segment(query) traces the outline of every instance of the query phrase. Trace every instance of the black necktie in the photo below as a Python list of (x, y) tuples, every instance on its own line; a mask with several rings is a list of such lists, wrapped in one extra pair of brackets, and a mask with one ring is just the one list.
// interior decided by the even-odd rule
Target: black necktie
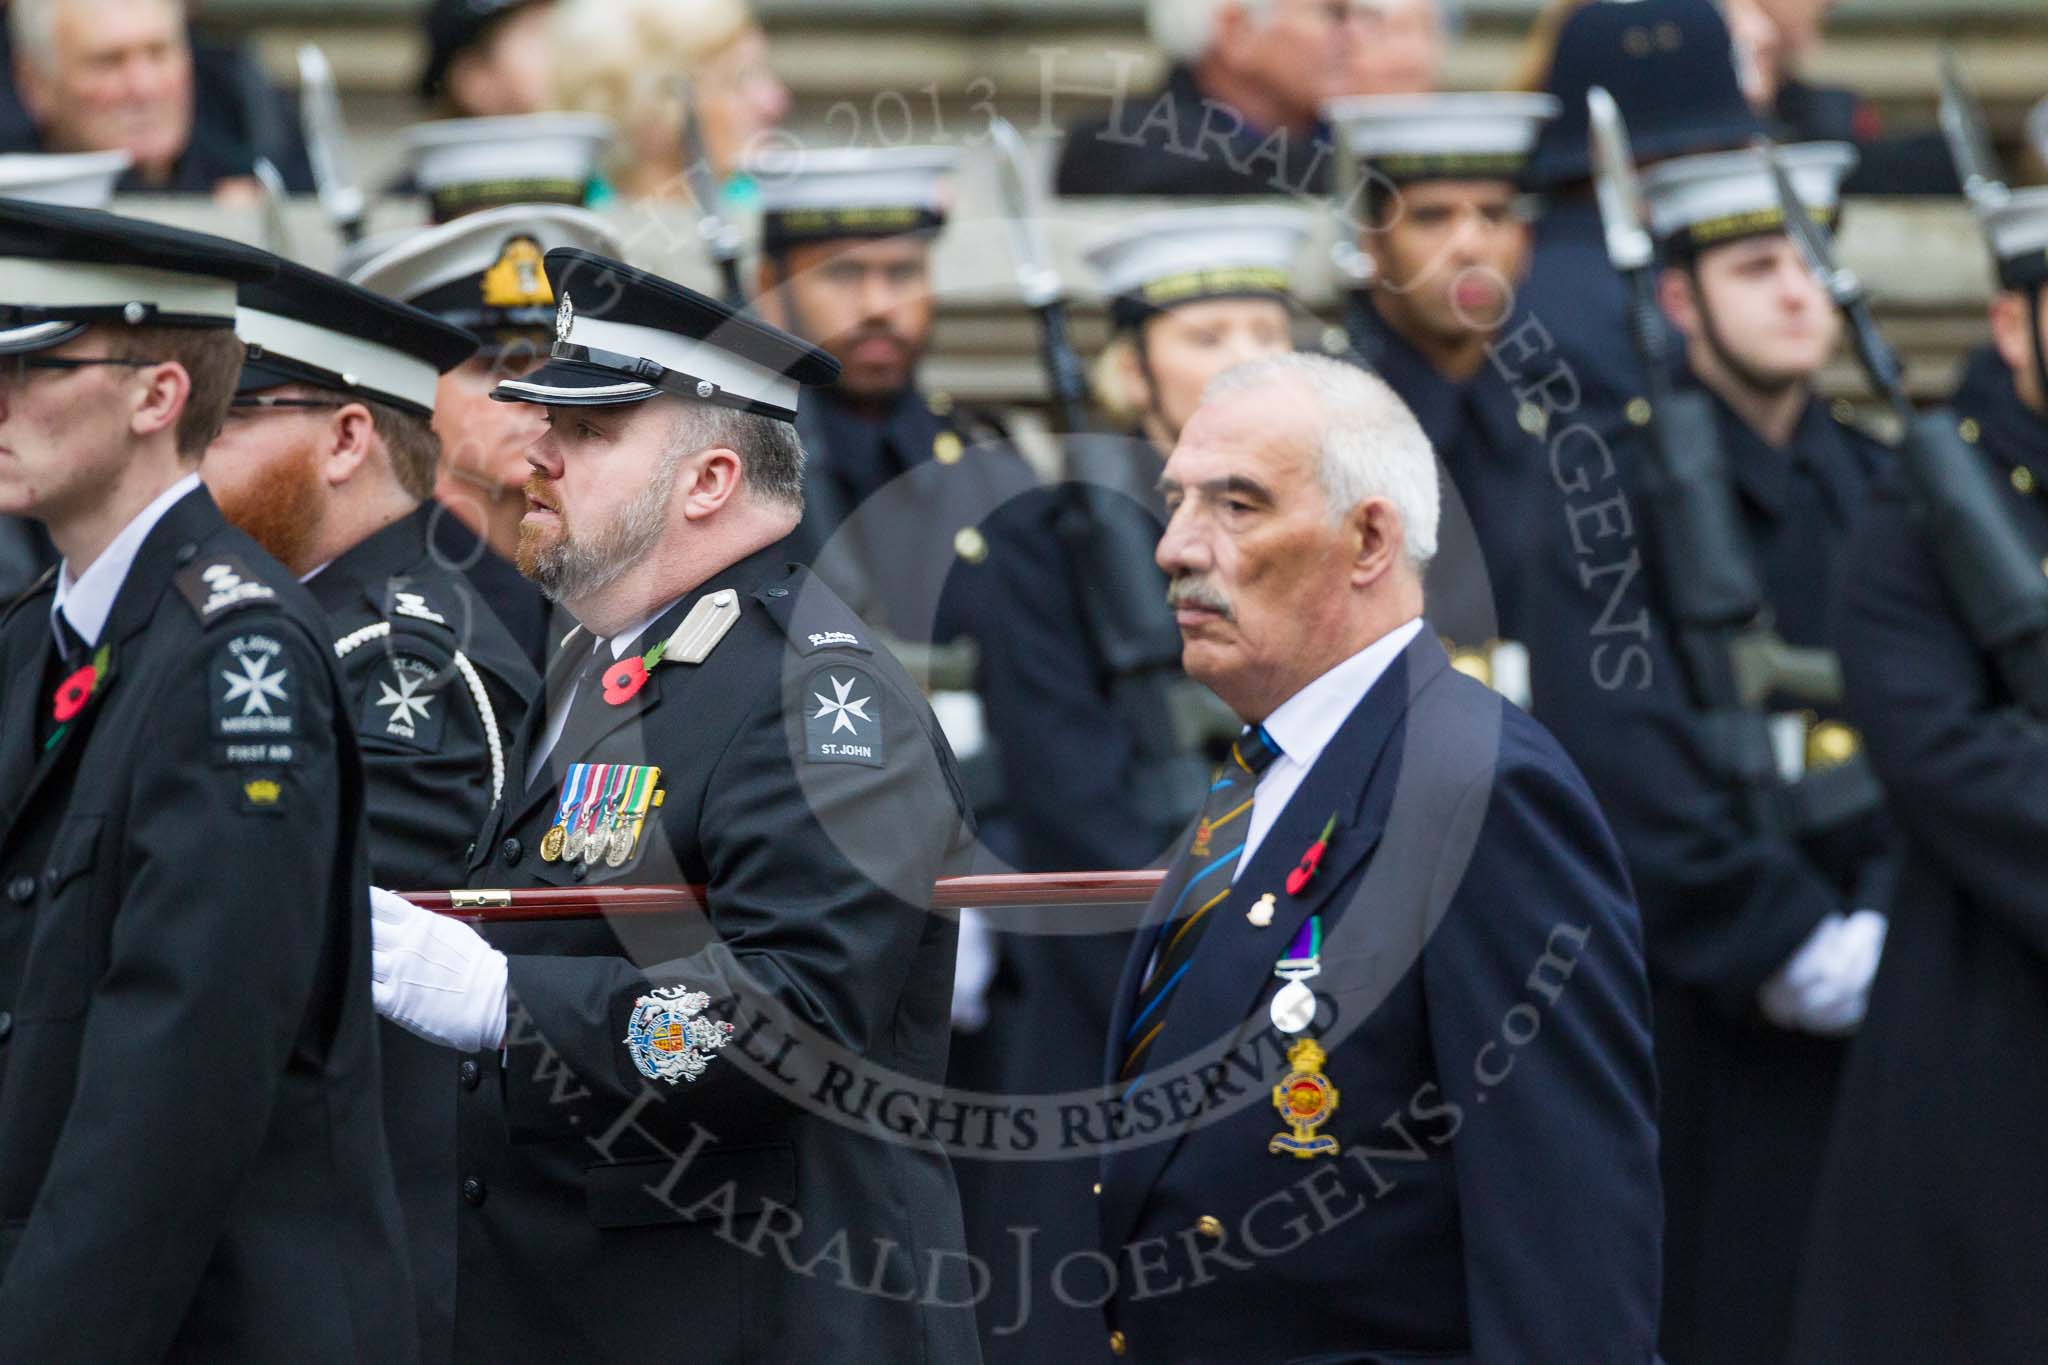
[(1260, 776), (1282, 753), (1262, 726), (1246, 731), (1233, 746), (1231, 756), (1215, 778), (1193, 838), (1164, 885), (1179, 887), (1160, 936), (1156, 956), (1137, 996), (1133, 1021), (1125, 1034), (1122, 1077), (1136, 1075), (1141, 1060), (1163, 1025), (1166, 1001), (1180, 981), (1216, 908), (1227, 898), (1244, 849), (1256, 785)]
[[(609, 641), (598, 639), (590, 657), (581, 668), (569, 674), (563, 685), (568, 711), (559, 740), (549, 756), (550, 761), (560, 760), (561, 764), (578, 761), (605, 727), (607, 715), (613, 708), (604, 702), (605, 675), (624, 661), (614, 658)], [(568, 695), (568, 685), (574, 683), (573, 695)]]
[(89, 661), (89, 650), (61, 608), (52, 615), (52, 643), (46, 653), (42, 692), (37, 704), (37, 750), (39, 754), (48, 746), (57, 728), (55, 713), (58, 688)]

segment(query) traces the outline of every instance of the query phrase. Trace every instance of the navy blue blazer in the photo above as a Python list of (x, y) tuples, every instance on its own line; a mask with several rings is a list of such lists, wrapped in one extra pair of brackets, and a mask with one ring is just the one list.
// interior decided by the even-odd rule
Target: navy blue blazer
[[(1104, 1308), (1125, 1358), (1144, 1361), (1642, 1362), (1652, 1358), (1658, 1307), (1660, 1219), (1648, 995), (1639, 922), (1620, 853), (1582, 778), (1540, 725), (1449, 665), (1441, 646), (1425, 632), (1399, 657), (1345, 721), (1243, 871), (1172, 997), (1146, 1073), (1128, 1090), (1115, 1079), (1134, 996), (1174, 886), (1165, 887), (1125, 969), (1107, 1050), (1099, 1230), (1116, 1271)], [(1321, 1067), (1339, 1102), (1320, 1134), (1338, 1139), (1338, 1155), (1304, 1159), (1269, 1152), (1269, 1139), (1288, 1130), (1272, 1103), (1293, 1042), (1268, 1020), (1276, 963), (1311, 914), (1325, 929), (1317, 1017), (1306, 1033), (1329, 1052)], [(1337, 823), (1318, 871), (1298, 896), (1286, 892), (1287, 875), (1333, 815)], [(1271, 924), (1257, 928), (1246, 913), (1268, 891), (1275, 901)]]

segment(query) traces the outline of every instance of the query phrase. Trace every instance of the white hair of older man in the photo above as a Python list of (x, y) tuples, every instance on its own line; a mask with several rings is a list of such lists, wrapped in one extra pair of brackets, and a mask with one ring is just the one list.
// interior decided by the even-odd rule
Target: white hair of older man
[(1272, 0), (1147, 0), (1148, 30), (1154, 42), (1175, 62), (1190, 63), (1197, 61), (1212, 47), (1218, 13), (1228, 7), (1236, 7), (1254, 15), (1262, 14), (1271, 7)]
[(1340, 521), (1366, 500), (1380, 496), (1391, 502), (1402, 524), (1406, 557), (1417, 569), (1427, 565), (1437, 552), (1441, 497), (1436, 457), (1428, 438), (1408, 407), (1383, 379), (1353, 364), (1310, 353), (1290, 353), (1246, 361), (1219, 374), (1204, 389), (1203, 402), (1261, 387), (1283, 378), (1299, 380), (1315, 398), (1318, 407), (1317, 470), (1332, 521)]
[[(39, 70), (47, 71), (55, 60), (57, 18), (63, 9), (79, 0), (8, 0), (6, 15), (12, 49)], [(181, 16), (186, 12), (185, 0), (155, 0), (178, 11)]]

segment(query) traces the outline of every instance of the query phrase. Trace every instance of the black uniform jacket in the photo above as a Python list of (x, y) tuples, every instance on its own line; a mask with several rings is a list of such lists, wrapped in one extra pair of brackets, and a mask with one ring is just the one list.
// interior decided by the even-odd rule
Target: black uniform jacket
[[(1115, 1139), (1101, 1169), (1100, 1232), (1119, 1273), (1107, 1311), (1128, 1359), (1152, 1362), (1326, 1361), (1647, 1362), (1657, 1319), (1659, 1199), (1648, 999), (1639, 926), (1620, 854), (1579, 774), (1540, 725), (1449, 665), (1441, 645), (1425, 632), (1403, 651), (1342, 724), (1239, 875), (1166, 1003), (1149, 1070), (1133, 1084), (1117, 1079), (1136, 992), (1177, 887), (1171, 874), (1126, 967), (1108, 1050), (1101, 1132)], [(1291, 1129), (1276, 1111), (1279, 1083), (1301, 1038), (1328, 1053), (1315, 1068), (1338, 1100), (1316, 1135), (1337, 1140), (1332, 1155), (1301, 1158), (1268, 1145)], [(1323, 924), (1316, 1019), (1292, 1038), (1269, 1022), (1276, 966), (1311, 915)], [(1292, 893), (1288, 877), (1327, 826), (1333, 829), (1314, 875)], [(1270, 893), (1271, 921), (1260, 928), (1253, 913)]]
[[(1881, 808), (1814, 832), (1757, 821), (1737, 784), (1717, 767), (1715, 741), (1682, 667), (1662, 589), (1671, 576), (1700, 570), (1671, 561), (1645, 516), (1640, 433), (1624, 426), (1608, 444), (1578, 441), (1560, 467), (1567, 487), (1556, 553), (1529, 584), (1533, 685), (1537, 710), (1585, 772), (1624, 847), (1641, 903), (1656, 996), (1667, 1212), (1663, 1349), (1672, 1360), (1777, 1360), (1785, 1348), (1802, 1239), (1844, 1044), (1778, 1026), (1761, 1015), (1756, 994), (1829, 915), (1883, 907), (1894, 871), (1892, 831)], [(1779, 634), (1796, 647), (1833, 648), (1845, 553), (1871, 478), (1889, 455), (1811, 402), (1788, 449), (1774, 449), (1717, 399), (1713, 406), (1746, 542)], [(1840, 708), (1778, 693), (1764, 703), (1773, 715), (1810, 714), (1809, 753), (1828, 726), (1842, 726)]]
[[(2027, 1361), (2048, 1358), (2048, 1313), (2038, 1229), (2048, 1210), (2048, 1164), (2041, 1160), (2040, 1134), (2048, 1118), (2048, 726), (2017, 714), (2008, 687), (1972, 640), (1915, 524), (1902, 479), (1882, 481), (1851, 553), (1841, 635), (1849, 705), (1908, 840), (1887, 942), (1863, 1027), (1851, 1050), (1816, 1208), (1795, 1360), (1828, 1362)], [(2048, 423), (2020, 404), (2005, 366), (1988, 350), (1974, 359), (1954, 407), (2007, 491), (2006, 507), (2048, 571)]]
[(1055, 173), (1055, 188), (1060, 195), (1175, 196), (1226, 197), (1320, 194), (1328, 188), (1334, 153), (1328, 128), (1321, 124), (1302, 130), (1264, 130), (1251, 126), (1231, 104), (1203, 94), (1189, 66), (1175, 65), (1161, 90), (1120, 95), (1105, 118), (1080, 121), (1069, 129)]
[(437, 507), (427, 504), (345, 552), (310, 579), (309, 588), (331, 622), (368, 781), (372, 865), (375, 884), (399, 890), (444, 888), (463, 884), (468, 847), (477, 837), (484, 817), (511, 781), (509, 750), (539, 689), (539, 676), (466, 576), (443, 565), (426, 538)]
[[(703, 663), (661, 662), (617, 705), (580, 682), (560, 742), (531, 786), (523, 773), (546, 716), (535, 708), (515, 762), (521, 785), (492, 818), (472, 869), (472, 886), (604, 889), (645, 883), (707, 885), (702, 911), (493, 926), (490, 940), (510, 956), (511, 1019), (504, 1052), (461, 1068), (458, 1148), (461, 1177), (457, 1360), (653, 1359), (971, 1361), (977, 1358), (958, 1203), (948, 1159), (923, 1133), (930, 1093), (944, 1078), (956, 925), (928, 909), (933, 879), (965, 848), (969, 827), (954, 761), (926, 705), (862, 620), (774, 545), (687, 592), (633, 646), (648, 651), (705, 599), (730, 591), (739, 617)], [(543, 858), (572, 761), (660, 766), (660, 798), (623, 863)], [(695, 1080), (646, 1069), (647, 1033), (671, 1026), (663, 1054), (679, 1061), (710, 1032)], [(565, 643), (547, 686), (555, 696), (592, 649), (580, 632)]]
[[(1546, 390), (1535, 386), (1533, 398), (1518, 398), (1516, 385), (1540, 385), (1543, 374), (1521, 375), (1516, 367), (1489, 357), (1471, 377), (1449, 379), (1391, 327), (1366, 296), (1354, 295), (1347, 312), (1347, 334), (1354, 353), (1384, 379), (1416, 416), (1449, 479), (1439, 531), (1439, 551), (1428, 576), (1430, 620), (1436, 632), (1462, 646), (1479, 646), (1494, 638), (1521, 639), (1520, 589), (1534, 559), (1560, 520), (1563, 497), (1552, 478), (1545, 435), (1551, 417), (1539, 400)], [(1514, 336), (1519, 318), (1501, 329)]]
[[(372, 884), (396, 890), (441, 889), (464, 884), (469, 850), (510, 778), (510, 754), (540, 687), (534, 668), (465, 574), (448, 566), (427, 538), (441, 508), (430, 502), (346, 551), (314, 575), (307, 586), (328, 616), (344, 680), (347, 711), (363, 755)], [(423, 1358), (448, 1361), (452, 1347), (456, 1222), (454, 1133), (457, 1062), (447, 1051), (390, 1024), (380, 1028), (385, 1082), (385, 1115), (422, 1326)]]
[(414, 1359), (413, 1311), (380, 1114), (357, 753), (322, 621), (308, 594), (246, 537), (226, 525), (203, 488), (176, 502), (142, 544), (101, 635), (108, 673), (52, 750), (36, 755), (37, 709), (50, 704), (51, 590), (33, 592), (0, 628), (0, 886), (7, 893), (0, 947), (0, 1360), (47, 1362)]

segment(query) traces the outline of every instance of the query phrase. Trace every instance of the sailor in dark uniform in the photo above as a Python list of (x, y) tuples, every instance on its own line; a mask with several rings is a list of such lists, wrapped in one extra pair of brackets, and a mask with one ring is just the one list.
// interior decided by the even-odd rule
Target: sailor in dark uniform
[(1443, 544), (1429, 578), (1429, 620), (1451, 650), (1453, 663), (1525, 708), (1530, 704), (1518, 589), (1541, 537), (1561, 519), (1561, 497), (1549, 475), (1547, 433), (1575, 419), (1552, 411), (1552, 365), (1541, 360), (1526, 366), (1535, 333), (1516, 312), (1516, 291), (1527, 272), (1529, 236), (1515, 184), (1542, 125), (1558, 112), (1555, 99), (1530, 93), (1359, 97), (1332, 103), (1328, 112), (1363, 189), (1354, 202), (1367, 280), (1347, 303), (1346, 334), (1354, 353), (1393, 387), (1421, 423), (1449, 478)]
[(1518, 296), (1522, 313), (1541, 327), (1572, 378), (1558, 401), (1574, 393), (1584, 416), (1610, 417), (1644, 390), (1644, 377), (1627, 329), (1627, 292), (1609, 260), (1592, 184), (1587, 93), (1595, 85), (1609, 90), (1622, 112), (1638, 165), (1675, 156), (1744, 146), (1764, 131), (1741, 91), (1732, 41), (1718, 6), (1691, 0), (1642, 0), (1638, 3), (1588, 3), (1575, 10), (1561, 28), (1546, 90), (1562, 104), (1557, 119), (1546, 124), (1523, 174), (1526, 187), (1544, 197), (1534, 230), (1530, 270)]
[[(1706, 389), (1726, 470), (1722, 484), (1684, 494), (1732, 499), (1739, 541), (1708, 548), (1660, 540), (1646, 430), (1575, 441), (1558, 463), (1567, 525), (1546, 572), (1531, 576), (1532, 677), (1538, 710), (1587, 773), (1627, 853), (1641, 903), (1656, 999), (1666, 1220), (1663, 1348), (1672, 1361), (1745, 1362), (1785, 1359), (1801, 1243), (1846, 1038), (1857, 1026), (1884, 939), (1892, 844), (1881, 798), (1839, 709), (1835, 598), (1845, 579), (1844, 556), (1870, 482), (1890, 457), (1814, 395), (1812, 380), (1839, 344), (1839, 318), (1788, 235), (1766, 161), (1748, 151), (1671, 159), (1644, 178), (1652, 231), (1664, 254), (1659, 301), (1685, 342), (1685, 381)], [(1708, 681), (1738, 646), (1683, 626), (1669, 603), (1678, 578), (1713, 573), (1732, 556), (1748, 557), (1762, 589), (1765, 619), (1801, 664), (1771, 662), (1760, 699), (1717, 701)], [(1816, 219), (1831, 223), (1853, 149), (1823, 143), (1783, 149), (1798, 195)], [(1632, 416), (1656, 420), (1641, 401)]]
[[(1310, 227), (1306, 213), (1281, 205), (1184, 208), (1146, 215), (1087, 245), (1086, 259), (1110, 305), (1115, 336), (1095, 365), (1098, 398), (1129, 434), (1070, 435), (1069, 470), (1087, 481), (1040, 501), (1041, 535), (1071, 547), (1060, 573), (1004, 573), (1006, 599), (1014, 606), (1011, 650), (1044, 714), (1104, 735), (1107, 741), (1070, 756), (1057, 781), (1066, 820), (1024, 830), (1032, 867), (1073, 870), (1136, 867), (1154, 863), (1198, 813), (1214, 767), (1241, 726), (1213, 694), (1185, 677), (1165, 577), (1153, 559), (1164, 518), (1157, 479), (1207, 381), (1234, 363), (1291, 351), (1291, 280)], [(954, 1087), (1020, 1098), (1083, 1090), (1099, 1081), (1099, 1054), (1131, 935), (1126, 927), (1094, 933), (1052, 932), (1026, 914), (989, 911), (963, 917), (963, 945), (985, 930), (990, 953), (978, 960), (964, 950), (956, 995), (976, 1027), (956, 1035), (949, 1078)], [(1100, 1314), (1092, 1306), (1063, 1300), (1046, 1279), (1050, 1266), (1095, 1244), (1094, 1160), (1084, 1155), (1062, 1161), (966, 1160), (958, 1163), (971, 1250), (991, 1267), (991, 1292), (980, 1313), (984, 1358), (994, 1361), (1084, 1360), (1102, 1353)]]
[[(364, 762), (371, 874), (378, 885), (409, 889), (446, 888), (465, 881), (465, 852), (508, 785), (507, 754), (539, 689), (539, 675), (465, 577), (437, 560), (429, 544), (438, 441), (429, 425), (438, 379), (469, 357), (476, 338), (425, 313), (287, 263), (274, 281), (244, 287), (236, 328), (250, 351), (225, 429), (209, 449), (201, 471), (225, 513), (303, 579), (326, 614)], [(453, 1146), (456, 1067), (444, 1051), (387, 1024), (383, 1032), (385, 1110), (421, 1315), (423, 1357), (450, 1359), (454, 1288)]]
[(863, 621), (785, 550), (801, 511), (803, 456), (793, 428), (799, 388), (831, 381), (836, 367), (825, 353), (668, 281), (571, 249), (546, 261), (562, 295), (556, 359), (499, 394), (547, 408), (549, 431), (535, 446), (520, 564), (577, 618), (509, 764), (508, 791), (471, 857), (471, 886), (591, 891), (593, 909), (623, 909), (633, 885), (703, 885), (701, 909), (471, 927), (373, 891), (380, 1012), (459, 1051), (456, 1360), (762, 1359), (976, 1360), (972, 1299), (952, 1173), (917, 1105), (873, 1108), (877, 1091), (935, 1092), (943, 1079), (955, 925), (929, 909), (933, 882), (971, 839), (958, 773), (932, 711)]
[[(1896, 1365), (1927, 1360), (2024, 1361), (2048, 1358), (2048, 1314), (2038, 1227), (2048, 1204), (2048, 1173), (2038, 1139), (2048, 1116), (2048, 720), (2019, 706), (2015, 679), (1975, 636), (1903, 476), (1882, 480), (1850, 554), (1840, 628), (1849, 706), (1907, 837), (1888, 941), (1863, 1028), (1850, 1053), (1815, 1207), (1794, 1359)], [(2000, 285), (1991, 308), (1994, 345), (1973, 356), (1953, 403), (1953, 421), (1998, 484), (1997, 510), (2048, 575), (2048, 373), (2042, 299), (2048, 284), (2048, 190), (2019, 191), (1987, 217)], [(2034, 696), (2048, 686), (2035, 663)]]
[(439, 561), (465, 574), (483, 600), (509, 629), (537, 671), (545, 669), (553, 645), (570, 624), (557, 624), (542, 594), (513, 567), (520, 519), (524, 514), (525, 451), (541, 430), (524, 406), (490, 402), (491, 389), (503, 379), (522, 377), (544, 361), (552, 336), (556, 298), (542, 264), (546, 251), (565, 246), (616, 256), (624, 250), (613, 228), (579, 208), (535, 203), (488, 210), (392, 242), (352, 272), (350, 282), (421, 309), (476, 335), (481, 348), (438, 383), (433, 424), (442, 449), (430, 523), (430, 543)]
[(0, 449), (0, 510), (43, 520), (65, 558), (0, 621), (0, 890), (0, 1062), (0, 1360), (47, 1362), (416, 1359), (414, 1312), (380, 1111), (355, 727), (317, 606), (286, 570), (221, 517), (195, 469), (234, 392), (236, 289), (273, 274), (275, 258), (231, 242), (86, 210), (0, 203)]
[(842, 366), (836, 385), (804, 394), (799, 424), (809, 459), (805, 515), (795, 548), (841, 595), (909, 652), (911, 670), (927, 687), (967, 772), (984, 843), (1003, 865), (1026, 863), (1022, 826), (1057, 827), (1072, 817), (1060, 785), (1033, 776), (1080, 763), (1102, 739), (1048, 719), (1008, 658), (1013, 625), (1002, 579), (1059, 572), (1058, 548), (1030, 530), (1038, 480), (996, 421), (918, 384), (918, 368), (931, 343), (935, 307), (930, 274), (931, 241), (944, 224), (956, 154), (951, 148), (806, 152), (799, 160), (762, 158), (748, 167), (759, 187), (762, 213), (758, 313), (830, 352)]

